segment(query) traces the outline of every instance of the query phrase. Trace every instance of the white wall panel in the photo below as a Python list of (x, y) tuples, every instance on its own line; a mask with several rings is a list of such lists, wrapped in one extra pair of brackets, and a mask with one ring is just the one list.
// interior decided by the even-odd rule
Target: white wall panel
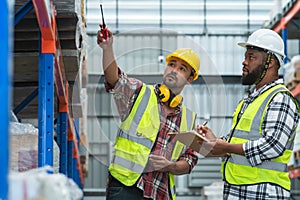
[[(192, 48), (199, 55), (201, 62), (200, 74), (205, 75), (241, 75), (242, 62), (244, 57), (244, 48), (237, 45), (238, 42), (247, 40), (243, 37), (239, 36), (213, 36), (209, 37), (203, 36), (196, 36), (192, 37), (186, 36), (175, 36), (169, 35), (162, 37), (162, 41), (160, 41), (159, 36), (143, 35), (138, 34), (138, 32), (132, 32), (127, 35), (116, 35), (114, 39), (114, 44), (115, 56), (118, 64), (123, 70), (129, 74), (162, 74), (165, 66), (164, 64), (159, 63), (158, 58), (162, 53), (164, 57), (171, 52), (178, 48)], [(87, 61), (89, 74), (102, 74), (102, 55), (100, 47), (97, 46), (95, 36), (89, 36), (88, 60)]]
[(208, 120), (209, 122), (208, 126), (212, 127), (216, 130), (216, 134), (220, 136), (228, 132), (231, 126), (231, 117), (237, 105), (244, 95), (245, 87), (239, 84), (199, 84), (194, 85), (185, 88), (183, 92), (184, 101), (187, 106), (192, 108), (197, 114), (198, 123), (202, 124), (204, 120)]
[[(199, 42), (203, 48), (207, 51), (209, 56), (210, 56), (212, 61), (215, 65), (216, 70), (216, 74), (225, 75), (241, 75), (241, 64), (243, 60), (244, 56), (244, 49), (236, 44), (241, 41), (245, 41), (247, 38), (240, 36), (214, 36), (206, 37), (204, 36), (199, 38)], [(211, 69), (203, 65), (202, 70), (202, 74), (212, 74)]]
[[(116, 1), (106, 0), (102, 0), (106, 24), (114, 31), (122, 32), (132, 29), (149, 27), (156, 28), (161, 27), (171, 29), (179, 33), (191, 33), (200, 34), (204, 32), (215, 34), (216, 33), (246, 33), (260, 27), (266, 21), (270, 19), (269, 15), (274, 5), (274, 0), (249, 1), (250, 12), (248, 17), (247, 8), (247, 1), (243, 0), (228, 1), (218, 0), (206, 0), (206, 11), (204, 0), (191, 0), (187, 1), (179, 0), (163, 0), (161, 5), (162, 11), (160, 17), (160, 1), (154, 0), (141, 1), (137, 0), (120, 0)], [(87, 0), (87, 31), (92, 32), (98, 29), (101, 22), (101, 18), (98, 0)], [(248, 20), (251, 25), (248, 31), (247, 26)]]

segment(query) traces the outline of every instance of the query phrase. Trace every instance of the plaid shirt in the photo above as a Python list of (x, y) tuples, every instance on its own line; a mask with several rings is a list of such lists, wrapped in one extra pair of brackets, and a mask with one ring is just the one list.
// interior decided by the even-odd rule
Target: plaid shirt
[[(180, 124), (181, 120), (181, 107), (179, 106), (176, 108), (174, 113), (166, 114), (165, 109), (165, 104), (159, 101), (160, 118), (161, 122), (160, 127), (156, 141), (154, 146), (151, 151), (151, 154), (159, 155), (163, 156), (171, 161), (172, 151), (175, 145), (175, 141), (170, 138), (166, 133), (171, 132), (179, 131)], [(138, 95), (142, 85), (142, 82), (136, 79), (127, 77), (126, 74), (119, 69), (119, 80), (114, 88), (106, 83), (106, 90), (114, 94), (115, 103), (116, 103), (120, 117), (122, 121), (126, 119), (130, 112), (134, 102)], [(138, 180), (136, 186), (142, 190), (145, 198), (166, 200), (170, 199), (169, 186), (169, 178), (168, 173), (147, 170), (149, 166), (146, 166), (144, 172)], [(190, 172), (198, 161), (198, 157), (196, 152), (189, 148), (183, 150), (183, 152), (180, 156), (179, 160), (184, 160), (190, 165), (189, 170)]]
[[(297, 107), (289, 95), (285, 93), (278, 93), (269, 104), (262, 126), (262, 138), (254, 141), (249, 141), (243, 144), (243, 148), (247, 159), (252, 166), (256, 166), (264, 162), (275, 158), (281, 156), (289, 139), (293, 139), (294, 138), (299, 119)], [(290, 195), (290, 192), (279, 186), (271, 183), (263, 183), (252, 185), (241, 185), (243, 186), (233, 185), (225, 182), (224, 189), (224, 199), (265, 199), (289, 199)], [(247, 108), (249, 104), (263, 92), (268, 89), (278, 84), (283, 84), (282, 80), (278, 80), (266, 85), (254, 92), (244, 99), (244, 104), (242, 108), (242, 112)]]

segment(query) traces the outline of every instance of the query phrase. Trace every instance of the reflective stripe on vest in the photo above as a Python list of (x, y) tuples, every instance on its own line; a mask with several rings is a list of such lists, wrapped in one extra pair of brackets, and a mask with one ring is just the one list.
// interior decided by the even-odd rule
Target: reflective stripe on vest
[[(113, 176), (125, 185), (130, 186), (135, 183), (143, 172), (148, 160), (148, 157), (155, 142), (160, 126), (160, 118), (158, 109), (157, 98), (153, 86), (149, 86), (143, 85), (143, 86), (137, 98), (129, 115), (119, 128), (114, 148), (114, 155), (111, 163), (109, 167), (109, 170), (112, 176)], [(187, 125), (191, 128), (194, 124), (193, 119), (195, 119), (196, 114), (188, 110), (182, 104), (182, 113), (180, 129), (187, 130)], [(179, 158), (183, 146), (179, 146), (175, 145), (175, 149), (172, 153), (172, 156)], [(178, 156), (175, 152), (178, 152)]]
[[(266, 161), (256, 166), (252, 167), (245, 156), (241, 156), (233, 154), (231, 155), (226, 163), (222, 163), (221, 172), (225, 169), (225, 173), (222, 173), (224, 179), (231, 184), (241, 185), (254, 184), (262, 182), (271, 182), (279, 185), (288, 190), (290, 189), (290, 183), (287, 171), (287, 164), (290, 158), (291, 153), (291, 149), (293, 145), (293, 140), (290, 140), (287, 145), (287, 149), (284, 151), (283, 155), (270, 161)], [(249, 140), (257, 140), (262, 137), (262, 132), (261, 128), (268, 105), (275, 95), (280, 92), (290, 92), (282, 85), (276, 85), (263, 93), (254, 100), (246, 109), (242, 115), (234, 131), (234, 137), (232, 137), (230, 143), (235, 144), (241, 144), (246, 142)], [(234, 114), (233, 124), (232, 127), (234, 127), (239, 113), (242, 107), (243, 100), (238, 106)]]
[[(261, 105), (259, 102), (252, 102), (260, 105), (253, 106), (255, 110), (251, 113), (255, 114), (249, 127), (249, 119), (244, 119), (245, 122), (241, 122), (243, 119), (240, 120), (239, 124), (241, 124), (236, 127), (235, 133), (234, 131), (234, 136), (238, 138), (242, 138), (250, 140), (257, 140), (262, 137), (261, 136), (262, 131), (261, 128), (261, 124), (263, 120), (263, 116), (265, 115), (267, 108), (267, 106), (272, 99), (277, 93), (282, 92), (288, 92), (286, 88), (281, 86), (282, 85), (275, 85), (273, 89), (269, 95), (267, 90), (262, 96), (262, 98), (265, 99)], [(247, 131), (239, 130), (239, 126), (243, 126), (243, 123), (247, 124), (248, 125), (249, 131)], [(293, 145), (293, 141), (292, 140), (287, 143), (287, 147), (285, 147), (289, 150), (292, 150)], [(251, 134), (247, 134), (249, 133), (251, 129)], [(260, 109), (260, 108), (264, 108), (265, 109)]]
[[(186, 120), (182, 117), (180, 129), (180, 131), (185, 131), (186, 129), (186, 127), (191, 130), (194, 128), (194, 123), (196, 116), (196, 114), (190, 110), (188, 109), (183, 105), (182, 108), (182, 116), (186, 116)], [(181, 153), (184, 146), (185, 145), (180, 142), (176, 142), (175, 147), (172, 153), (172, 160), (173, 162), (177, 161), (177, 160)], [(170, 191), (172, 199), (175, 200), (176, 198), (176, 191), (175, 182), (175, 178), (173, 174), (169, 173)]]
[[(273, 170), (287, 172), (287, 165), (282, 163), (276, 162), (264, 162), (259, 165), (259, 168), (271, 170)], [(228, 161), (233, 163), (241, 165), (250, 166), (248, 161), (245, 158), (244, 160), (244, 156), (237, 155), (233, 154), (229, 159)]]
[(131, 135), (132, 133), (133, 132), (122, 130), (123, 129), (119, 129), (118, 132), (118, 137), (120, 137), (128, 140), (133, 141), (146, 147), (150, 149), (151, 147), (152, 149), (153, 143), (153, 142), (147, 138), (143, 137), (139, 137), (136, 135)]

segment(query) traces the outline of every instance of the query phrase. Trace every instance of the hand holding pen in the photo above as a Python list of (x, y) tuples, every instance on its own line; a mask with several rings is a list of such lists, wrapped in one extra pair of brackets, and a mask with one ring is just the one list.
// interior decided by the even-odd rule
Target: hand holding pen
[(213, 133), (211, 129), (210, 129), (206, 126), (208, 122), (209, 121), (204, 121), (205, 122), (201, 125), (198, 125), (196, 129), (197, 132), (208, 139), (209, 140), (216, 140), (217, 138)]
[(198, 125), (196, 129), (196, 131), (200, 134), (205, 137), (205, 133), (207, 132), (203, 131), (205, 128), (208, 122), (209, 121), (204, 121), (202, 125)]
[(201, 148), (199, 152), (202, 155), (206, 157), (223, 157), (230, 156), (230, 154), (225, 151), (224, 152), (223, 146), (227, 143), (221, 139), (218, 139), (214, 134), (211, 129), (210, 129), (206, 126), (207, 122), (206, 120), (202, 125), (197, 126), (197, 132), (209, 140), (207, 142), (203, 140), (198, 140), (198, 142), (201, 146)]

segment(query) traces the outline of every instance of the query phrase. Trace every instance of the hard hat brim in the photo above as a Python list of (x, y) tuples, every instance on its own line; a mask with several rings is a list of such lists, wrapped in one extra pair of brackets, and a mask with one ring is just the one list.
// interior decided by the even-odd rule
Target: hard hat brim
[(256, 44), (252, 44), (247, 42), (241, 42), (237, 44), (239, 45), (239, 46), (247, 48), (248, 47), (255, 47), (259, 48), (263, 50), (269, 51), (271, 50), (268, 50), (264, 47)]
[(239, 42), (238, 45), (242, 47), (246, 47), (245, 48), (248, 46), (257, 46), (246, 42)]

